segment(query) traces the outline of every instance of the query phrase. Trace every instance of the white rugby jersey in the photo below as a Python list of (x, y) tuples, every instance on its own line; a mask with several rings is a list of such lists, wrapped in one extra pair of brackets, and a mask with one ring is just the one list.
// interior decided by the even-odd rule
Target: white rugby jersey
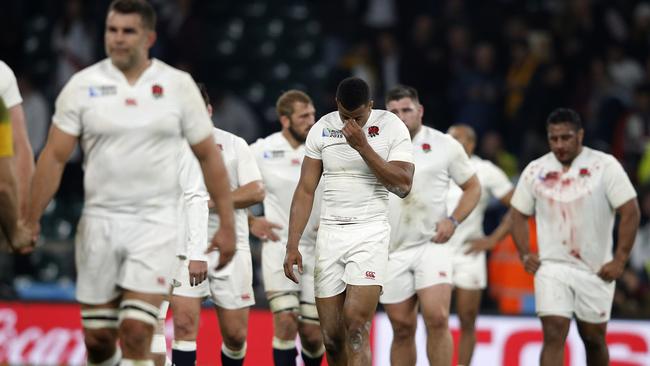
[[(321, 211), (321, 222), (330, 224), (351, 223), (361, 223), (373, 221), (387, 221), (388, 191), (379, 181), (358, 152), (349, 145), (342, 132), (343, 123), (337, 110), (322, 117), (310, 130), (306, 143), (306, 156), (315, 159), (322, 160), (323, 168), (322, 182), (323, 186), (323, 203)], [(413, 162), (413, 151), (408, 130), (402, 121), (393, 113), (383, 110), (372, 110), (369, 119), (362, 128), (370, 145), (378, 155), (387, 161), (396, 161)]]
[(62, 90), (56, 101), (53, 123), (65, 133), (79, 137), (84, 156), (84, 166), (85, 214), (108, 216), (115, 215), (137, 215), (150, 220), (174, 224), (177, 217), (177, 206), (179, 194), (178, 156), (183, 138), (195, 145), (211, 135), (212, 124), (199, 91), (191, 76), (154, 59), (135, 84), (130, 85), (123, 73), (114, 66), (108, 58), (75, 74)]
[[(192, 260), (208, 260), (204, 252), (211, 237), (208, 237), (208, 231), (215, 233), (219, 226), (219, 218), (215, 210), (211, 210), (208, 220), (204, 222), (196, 220), (205, 217), (209, 196), (204, 181), (200, 165), (187, 143), (184, 149), (181, 159), (180, 180), (184, 198), (186, 240), (182, 242), (177, 254), (185, 255)], [(229, 132), (214, 127), (213, 134), (217, 147), (221, 150), (224, 162), (228, 175), (231, 191), (249, 183), (261, 180), (261, 175), (251, 150), (243, 139)], [(236, 237), (236, 250), (250, 250), (247, 209), (234, 209)]]
[[(267, 137), (259, 139), (250, 146), (253, 151), (256, 160), (261, 172), (266, 191), (264, 202), (263, 201), (266, 220), (282, 225), (282, 229), (278, 229), (278, 234), (282, 243), (286, 243), (288, 239), (288, 230), (291, 202), (300, 177), (301, 166), (305, 155), (305, 146), (301, 145), (294, 149), (280, 131)], [(315, 246), (320, 212), (320, 192), (317, 190), (309, 220), (300, 240), (301, 245)]]
[(10, 108), (21, 103), (22, 102), (22, 98), (19, 91), (16, 78), (13, 72), (6, 63), (0, 60), (0, 96), (3, 100), (7, 108)]
[[(478, 179), (481, 185), (481, 195), (477, 205), (467, 217), (456, 229), (449, 241), (450, 245), (462, 245), (466, 244), (468, 240), (476, 239), (484, 236), (483, 223), (485, 212), (492, 197), (501, 199), (513, 189), (513, 185), (503, 171), (498, 167), (488, 160), (482, 159), (475, 155), (470, 158), (470, 163), (475, 170)], [(451, 214), (456, 208), (460, 200), (462, 193), (462, 189), (451, 181), (447, 198), (447, 203), (448, 213)]]
[(415, 171), (411, 193), (403, 200), (391, 195), (390, 200), (389, 221), (391, 225), (391, 234), (390, 247), (391, 251), (423, 244), (432, 244), (431, 240), (435, 235), (436, 223), (447, 216), (447, 195), (451, 179), (459, 185), (465, 183), (475, 172), (463, 147), (451, 136), (427, 126), (422, 126), (420, 130), (414, 137), (412, 141), (415, 164)]
[(613, 231), (616, 208), (636, 197), (636, 193), (629, 179), (620, 164), (613, 156), (584, 146), (582, 151), (573, 161), (568, 171), (564, 172), (562, 165), (551, 152), (531, 162), (524, 170), (516, 187), (511, 203), (514, 208), (527, 215), (535, 215), (537, 226), (538, 245), (542, 262), (548, 261), (569, 263), (586, 270), (597, 272), (603, 264), (612, 259)]

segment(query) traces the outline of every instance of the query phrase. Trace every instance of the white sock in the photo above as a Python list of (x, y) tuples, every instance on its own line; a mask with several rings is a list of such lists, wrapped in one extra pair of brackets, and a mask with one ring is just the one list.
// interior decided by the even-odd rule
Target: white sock
[(247, 343), (245, 342), (243, 346), (240, 350), (236, 351), (228, 348), (225, 343), (222, 343), (222, 352), (229, 358), (235, 360), (240, 360), (244, 358), (246, 354), (247, 347)]
[(119, 365), (122, 366), (155, 366), (154, 361), (152, 360), (138, 360), (126, 359), (122, 359), (122, 360)]

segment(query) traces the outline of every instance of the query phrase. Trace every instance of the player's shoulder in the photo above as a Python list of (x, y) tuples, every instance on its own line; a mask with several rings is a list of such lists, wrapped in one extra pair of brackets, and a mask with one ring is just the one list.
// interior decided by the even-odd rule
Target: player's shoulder
[(584, 153), (586, 154), (588, 159), (594, 161), (602, 162), (607, 163), (619, 163), (615, 156), (602, 151), (590, 148), (586, 146), (583, 146)]
[(312, 130), (315, 127), (331, 126), (337, 123), (342, 123), (339, 113), (337, 110), (335, 110), (324, 115), (316, 121), (316, 123), (312, 126)]
[(259, 138), (253, 143), (249, 146), (254, 150), (262, 150), (279, 146), (281, 146), (284, 138), (280, 132), (276, 132), (262, 138)]
[(15, 78), (14, 72), (13, 71), (4, 61), (0, 60), (0, 78), (8, 78), (6, 77), (13, 78), (11, 77)]

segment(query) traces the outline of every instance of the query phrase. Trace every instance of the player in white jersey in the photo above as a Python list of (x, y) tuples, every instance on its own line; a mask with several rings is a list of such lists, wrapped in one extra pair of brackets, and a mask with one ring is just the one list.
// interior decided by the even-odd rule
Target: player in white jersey
[[(547, 119), (547, 135), (551, 152), (531, 162), (522, 173), (511, 201), (513, 226), (512, 233), (526, 271), (534, 274), (536, 311), (541, 320), (544, 336), (540, 365), (561, 365), (564, 358), (564, 345), (572, 317), (575, 313), (579, 333), (585, 345), (588, 365), (609, 365), (609, 358), (605, 336), (613, 300), (616, 279), (622, 274), (634, 241), (640, 215), (635, 190), (619, 162), (612, 156), (582, 145), (584, 133), (578, 114), (572, 110), (560, 108), (552, 112)], [(539, 255), (529, 251), (527, 218), (532, 215), (536, 217)], [(616, 250), (613, 256), (613, 231), (616, 213), (620, 215)]]
[(323, 179), (323, 197), (316, 249), (316, 260), (314, 274), (316, 302), (329, 365), (371, 365), (369, 338), (370, 326), (387, 273), (388, 245), (390, 231), (387, 214), (389, 192), (405, 198), (411, 189), (414, 166), (412, 148), (406, 127), (394, 114), (383, 110), (373, 110), (368, 84), (359, 78), (346, 78), (338, 85), (336, 96), (338, 110), (323, 116), (311, 129), (306, 141), (306, 155), (302, 165), (301, 177), (292, 200), (287, 248), (284, 266), (285, 275), (297, 283), (294, 265), (303, 273), (303, 263), (299, 247), (299, 240), (307, 223), (319, 181)]
[[(151, 365), (150, 348), (153, 330), (163, 297), (168, 292), (178, 234), (178, 153), (185, 138), (201, 163), (211, 197), (215, 199), (223, 225), (212, 241), (212, 247), (221, 249), (220, 266), (224, 266), (234, 254), (235, 244), (233, 209), (227, 175), (220, 153), (212, 139), (212, 124), (195, 83), (189, 75), (148, 56), (155, 39), (155, 11), (145, 0), (115, 0), (110, 5), (106, 21), (105, 42), (108, 58), (75, 74), (60, 93), (47, 143), (38, 161), (32, 188), (28, 222), (35, 236), (39, 230), (38, 223), (43, 210), (57, 189), (65, 163), (79, 140), (84, 154), (84, 180), (85, 202), (76, 237), (77, 299), (81, 304), (82, 322), (89, 365)], [(115, 345), (119, 334), (123, 359)]]
[[(463, 221), (475, 206), (480, 196), (480, 185), (467, 155), (460, 144), (452, 137), (422, 124), (423, 110), (416, 89), (406, 86), (397, 86), (386, 94), (386, 107), (398, 116), (409, 130), (415, 161), (415, 172), (411, 194), (403, 200), (391, 196), (389, 200), (389, 220), (391, 229), (390, 250), (385, 288), (380, 300), (393, 326), (393, 340), (391, 348), (391, 364), (396, 365), (414, 365), (416, 361), (415, 336), (417, 321), (417, 310), (419, 305), (427, 327), (427, 354), (431, 365), (450, 365), (453, 345), (448, 323), (452, 277), (452, 253), (450, 245), (446, 243), (452, 235), (459, 223)], [(457, 208), (449, 215), (446, 206), (447, 193), (452, 180), (464, 190)]]
[[(29, 141), (22, 104), (22, 98), (19, 91), (15, 75), (6, 63), (0, 60), (0, 97), (4, 102), (5, 107), (8, 109), (12, 135), (14, 152), (13, 157), (13, 163), (17, 186), (19, 215), (21, 221), (19, 226), (22, 227), (22, 221), (25, 217), (29, 200), (28, 198), (32, 175), (34, 171), (34, 158), (32, 148)], [(28, 252), (28, 248), (20, 249)]]
[[(486, 236), (483, 231), (483, 221), (490, 199), (496, 198), (508, 208), (513, 191), (513, 185), (503, 171), (491, 162), (480, 158), (474, 154), (476, 143), (476, 134), (469, 125), (457, 124), (450, 127), (447, 133), (459, 141), (470, 158), (470, 164), (474, 167), (478, 179), (481, 185), (481, 194), (480, 199), (476, 207), (465, 220), (457, 227), (453, 235), (448, 242), (453, 252), (452, 269), (452, 279), (455, 290), (456, 302), (456, 308), (460, 323), (461, 332), (459, 342), (457, 364), (462, 365), (470, 365), (473, 351), (476, 341), (474, 324), (479, 311), (482, 291), (487, 285), (486, 251), (491, 249), (510, 232), (511, 221), (509, 212), (505, 214), (500, 224), (490, 235)], [(448, 211), (452, 212), (457, 207), (462, 191), (455, 183), (451, 182), (447, 198)]]
[(298, 285), (284, 276), (283, 262), (288, 234), (290, 205), (292, 196), (300, 176), (300, 169), (305, 153), (304, 143), (308, 133), (315, 121), (315, 111), (311, 98), (300, 90), (289, 90), (279, 97), (276, 104), (277, 115), (282, 126), (282, 130), (256, 142), (251, 145), (261, 171), (266, 190), (266, 196), (264, 200), (265, 217), (250, 217), (251, 232), (263, 241), (262, 260), (263, 282), (273, 316), (274, 329), (273, 348), (273, 359), (276, 366), (295, 365), (297, 352), (295, 343), (296, 335), (300, 335), (302, 359), (306, 366), (320, 365), (324, 351), (315, 302), (313, 276), (314, 252), (320, 205), (316, 199), (308, 225), (300, 242), (300, 246), (305, 265)]
[[(232, 261), (225, 267), (219, 270), (214, 269), (219, 253), (205, 254), (208, 237), (216, 231), (219, 225), (219, 217), (213, 209), (208, 216), (209, 196), (202, 177), (199, 164), (186, 143), (182, 153), (180, 167), (180, 182), (183, 190), (185, 235), (179, 243), (177, 255), (181, 260), (175, 273), (171, 304), (174, 316), (174, 341), (172, 345), (172, 363), (177, 366), (192, 366), (196, 364), (196, 343), (202, 299), (210, 295), (215, 306), (223, 339), (221, 357), (221, 364), (225, 366), (243, 365), (245, 355), (249, 308), (255, 303), (252, 284), (253, 274), (249, 237), (247, 208), (262, 201), (264, 197), (264, 188), (255, 159), (248, 145), (243, 139), (223, 130), (213, 128), (213, 137), (222, 153), (229, 178), (235, 210), (237, 249)], [(198, 84), (210, 115), (213, 111), (204, 85)], [(158, 337), (158, 350), (162, 353), (166, 352), (164, 335)]]

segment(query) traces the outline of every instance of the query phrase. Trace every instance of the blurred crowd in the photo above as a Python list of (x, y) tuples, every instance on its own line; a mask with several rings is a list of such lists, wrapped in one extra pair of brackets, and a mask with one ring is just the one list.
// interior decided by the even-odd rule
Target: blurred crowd
[[(614, 154), (623, 164), (638, 190), (643, 218), (629, 266), (617, 287), (614, 315), (634, 317), (650, 317), (650, 63), (650, 1), (616, 0), (455, 0), (440, 1), (348, 0), (309, 1), (305, 0), (249, 0), (212, 2), (208, 0), (152, 0), (159, 14), (158, 42), (152, 52), (155, 57), (192, 73), (197, 80), (206, 80), (215, 103), (214, 123), (251, 141), (279, 129), (273, 114), (255, 104), (255, 89), (238, 88), (254, 72), (236, 76), (217, 58), (208, 58), (219, 22), (231, 22), (227, 32), (236, 32), (236, 12), (267, 14), (271, 21), (265, 32), (278, 32), (276, 18), (287, 21), (303, 8), (309, 25), (315, 25), (317, 37), (313, 57), (303, 59), (320, 74), (304, 86), (314, 96), (318, 117), (334, 109), (334, 87), (344, 76), (360, 76), (370, 83), (378, 107), (383, 107), (383, 92), (400, 83), (418, 88), (425, 111), (425, 123), (444, 131), (452, 124), (462, 122), (474, 127), (480, 139), (478, 154), (500, 166), (513, 180), (529, 161), (547, 152), (545, 120), (550, 110), (564, 105), (580, 112), (586, 131), (585, 145)], [(18, 75), (30, 140), (36, 154), (41, 150), (47, 134), (54, 98), (72, 74), (104, 57), (101, 40), (107, 0), (88, 2), (77, 0), (11, 2), (2, 6), (7, 16), (0, 25), (0, 58), (9, 64)], [(82, 199), (80, 155), (76, 155), (67, 169), (59, 196)], [(34, 270), (34, 259), (21, 258), (15, 264), (17, 273), (27, 276)], [(292, 7), (287, 19), (271, 8), (283, 6)], [(225, 71), (235, 80), (229, 84), (216, 82)], [(487, 226), (498, 221), (499, 212), (488, 212)], [(4, 289), (0, 296), (11, 297), (12, 291)]]

